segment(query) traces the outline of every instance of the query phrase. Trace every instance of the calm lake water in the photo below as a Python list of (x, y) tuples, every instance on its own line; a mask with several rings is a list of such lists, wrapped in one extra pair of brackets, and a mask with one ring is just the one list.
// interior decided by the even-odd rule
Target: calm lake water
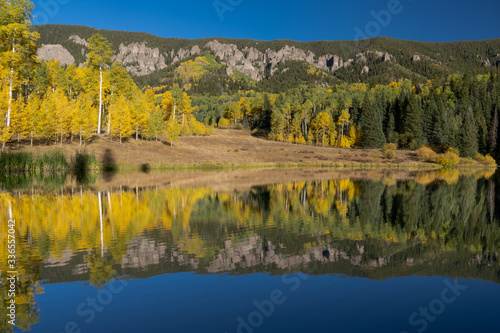
[[(457, 170), (419, 173), (414, 179), (396, 180), (390, 172), (378, 180), (337, 179), (257, 186), (247, 191), (216, 191), (209, 187), (189, 188), (145, 188), (98, 191), (77, 186), (53, 191), (5, 191), (0, 194), (0, 208), (2, 214), (0, 260), (4, 306), (8, 290), (6, 280), (8, 219), (16, 219), (16, 227), (19, 280), (17, 284), (17, 331), (46, 332), (238, 332), (242, 333), (275, 332), (497, 332), (500, 306), (500, 266), (498, 260), (500, 245), (500, 175), (494, 171), (459, 174)], [(12, 332), (3, 305), (0, 316), (0, 332)]]

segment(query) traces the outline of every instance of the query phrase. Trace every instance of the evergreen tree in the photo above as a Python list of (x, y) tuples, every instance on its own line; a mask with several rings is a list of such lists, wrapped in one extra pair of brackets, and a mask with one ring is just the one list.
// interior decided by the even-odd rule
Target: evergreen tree
[(473, 114), (472, 107), (468, 105), (463, 115), (463, 119), (460, 134), (460, 148), (459, 146), (461, 156), (466, 157), (472, 158), (477, 154), (478, 150), (477, 128)]
[(366, 93), (363, 102), (361, 118), (362, 136), (361, 145), (366, 148), (381, 148), (386, 142), (383, 130), (382, 121), (382, 111), (378, 108), (376, 104), (371, 102), (368, 93)]

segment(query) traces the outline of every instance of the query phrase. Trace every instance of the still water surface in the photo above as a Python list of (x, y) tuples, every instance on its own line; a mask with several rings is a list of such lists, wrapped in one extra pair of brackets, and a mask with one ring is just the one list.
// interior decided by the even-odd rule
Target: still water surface
[[(245, 332), (497, 332), (500, 306), (500, 272), (499, 175), (492, 172), (459, 175), (455, 169), (448, 172), (423, 173), (412, 179), (396, 181), (390, 173), (379, 180), (338, 179), (257, 186), (248, 191), (216, 191), (208, 187), (95, 191), (78, 187), (52, 192), (4, 192), (0, 194), (2, 220), (16, 219), (18, 264), (17, 331), (46, 332)], [(6, 272), (7, 248), (0, 247), (0, 271)], [(12, 332), (2, 307), (0, 331)], [(4, 222), (0, 228), (3, 245), (7, 243), (7, 226)], [(2, 296), (6, 299), (5, 277), (2, 272)]]

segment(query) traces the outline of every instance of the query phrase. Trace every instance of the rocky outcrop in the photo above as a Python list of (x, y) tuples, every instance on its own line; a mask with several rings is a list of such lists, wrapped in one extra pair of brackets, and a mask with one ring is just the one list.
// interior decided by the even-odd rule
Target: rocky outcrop
[[(150, 48), (144, 43), (120, 44), (118, 54), (114, 55), (113, 60), (120, 61), (129, 73), (136, 76), (143, 76), (148, 75), (169, 65), (174, 64), (187, 58), (201, 53), (201, 48), (207, 48), (220, 60), (222, 64), (227, 66), (227, 74), (230, 75), (238, 71), (258, 81), (262, 79), (266, 70), (269, 69), (272, 75), (276, 71), (278, 66), (289, 61), (301, 61), (309, 64), (320, 70), (333, 73), (356, 62), (362, 62), (366, 63), (369, 55), (373, 55), (385, 61), (395, 61), (395, 57), (387, 52), (375, 51), (368, 51), (358, 54), (352, 59), (346, 59), (334, 54), (316, 56), (313, 52), (295, 47), (286, 45), (278, 51), (268, 49), (264, 52), (252, 47), (246, 47), (240, 50), (236, 45), (222, 43), (217, 40), (212, 40), (204, 45), (195, 45), (190, 48), (181, 48), (177, 51), (173, 50), (162, 54), (158, 48)], [(75, 59), (69, 52), (60, 45), (46, 45), (39, 50), (42, 59), (59, 59), (63, 65), (74, 63)], [(88, 42), (77, 35), (73, 35), (68, 38), (78, 45), (82, 45), (81, 53), (84, 57), (87, 50)], [(363, 73), (369, 73), (367, 67), (363, 69)]]
[(356, 56), (356, 61), (359, 62), (367, 62), (367, 58), (369, 55), (373, 55), (377, 57), (382, 59), (383, 62), (395, 61), (395, 57), (391, 54), (387, 52), (375, 51), (366, 51), (362, 53), (358, 53)]
[(70, 40), (77, 44), (82, 45), (86, 47), (90, 46), (89, 45), (89, 44), (86, 40), (82, 38), (77, 35), (73, 35), (69, 37), (69, 41)]
[(57, 44), (49, 44), (47, 45), (42, 45), (38, 50), (37, 54), (39, 59), (46, 60), (59, 60), (61, 65), (65, 66), (70, 65), (75, 63), (75, 59), (68, 50), (61, 45)]
[(368, 66), (364, 66), (361, 72), (361, 75), (365, 75), (369, 73), (370, 70)]
[(140, 76), (148, 75), (155, 71), (166, 67), (165, 58), (160, 52), (158, 48), (151, 49), (144, 44), (133, 43), (127, 46), (122, 43), (119, 47), (119, 52), (112, 60), (120, 61), (130, 74)]
[(268, 49), (264, 53), (252, 48), (247, 47), (240, 51), (235, 44), (224, 44), (214, 40), (207, 43), (206, 47), (210, 49), (216, 56), (220, 58), (227, 67), (228, 74), (232, 74), (235, 69), (251, 77), (256, 80), (260, 80), (263, 76), (265, 68), (269, 68), (272, 74), (276, 71), (277, 66), (292, 60), (305, 62), (313, 66), (318, 69), (329, 72), (335, 72), (341, 69), (349, 66), (355, 61), (367, 62), (367, 54), (373, 54), (385, 61), (395, 61), (395, 57), (386, 52), (372, 51), (368, 51), (357, 55), (356, 59), (351, 59), (345, 60), (336, 55), (329, 54), (318, 57), (312, 52), (293, 47), (287, 45), (278, 51)]
[(420, 61), (421, 59), (420, 55), (417, 55), (417, 54), (413, 56), (411, 60), (413, 63)]
[(198, 45), (194, 45), (190, 50), (181, 48), (176, 54), (173, 49), (170, 53), (170, 57), (172, 60), (172, 64), (189, 57), (195, 55), (199, 54), (201, 51)]
[(223, 44), (215, 40), (206, 43), (206, 47), (208, 48), (213, 52), (215, 56), (220, 58), (223, 64), (227, 65), (227, 71), (228, 75), (232, 75), (235, 69), (250, 77), (255, 80), (260, 80), (264, 72), (267, 56), (253, 48), (246, 48), (241, 51), (233, 44)]

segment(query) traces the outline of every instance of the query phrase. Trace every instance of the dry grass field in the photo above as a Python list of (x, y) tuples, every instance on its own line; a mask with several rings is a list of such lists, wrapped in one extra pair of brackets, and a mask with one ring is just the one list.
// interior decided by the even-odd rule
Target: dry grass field
[[(346, 149), (289, 144), (253, 137), (249, 131), (226, 129), (216, 129), (214, 134), (204, 137), (182, 137), (172, 146), (165, 142), (151, 142), (130, 140), (121, 144), (103, 139), (87, 144), (84, 149), (88, 152), (92, 152), (101, 160), (107, 155), (111, 155), (119, 166), (139, 166), (147, 163), (152, 166), (179, 165), (222, 164), (247, 165), (290, 165), (297, 164), (309, 166), (328, 165), (336, 164), (340, 165), (367, 166), (374, 164), (381, 166), (422, 166), (423, 163), (418, 161), (414, 152), (398, 150), (395, 159), (390, 160), (383, 158), (382, 150), (362, 149)], [(73, 156), (81, 148), (77, 142), (70, 144), (45, 146), (20, 146), (20, 150), (37, 154), (60, 148), (67, 157)]]

